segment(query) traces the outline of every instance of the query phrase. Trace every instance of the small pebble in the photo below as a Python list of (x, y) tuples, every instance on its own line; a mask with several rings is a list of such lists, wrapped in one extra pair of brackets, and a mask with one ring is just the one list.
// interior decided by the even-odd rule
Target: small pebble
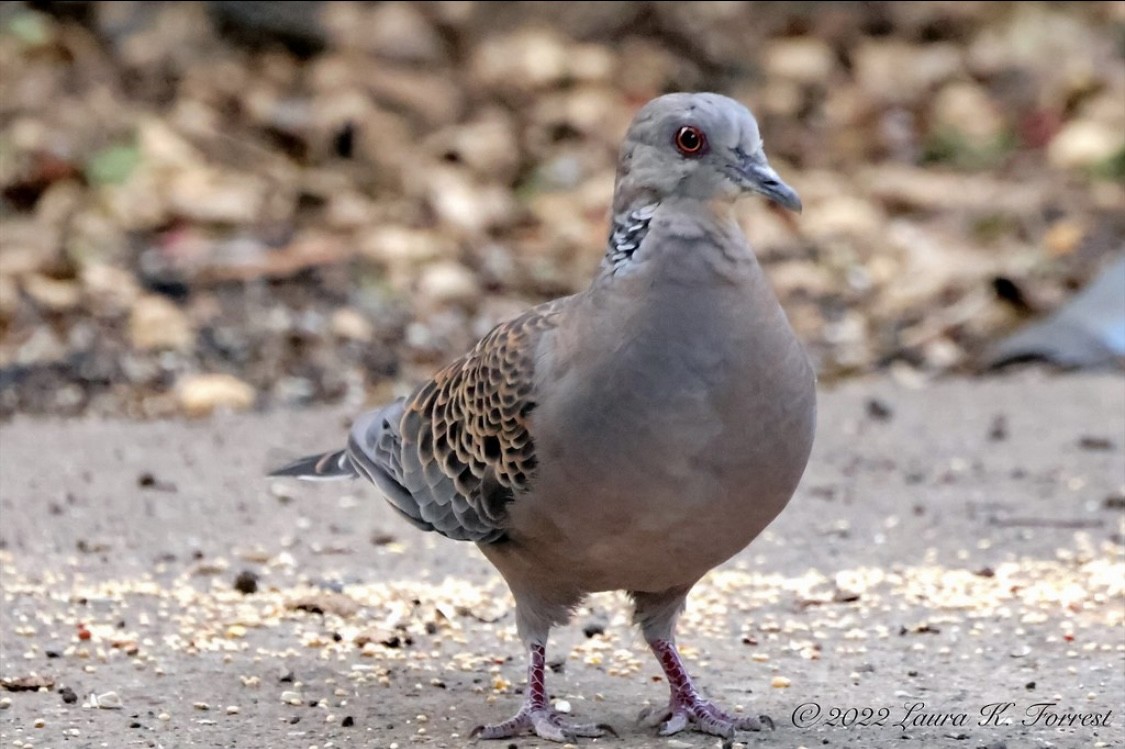
[(556, 700), (554, 704), (555, 709), (560, 713), (567, 714), (571, 712), (572, 708), (571, 703), (566, 700)]
[(1006, 416), (1002, 414), (997, 414), (993, 419), (990, 426), (988, 436), (991, 441), (1002, 441), (1007, 439), (1009, 431)]
[(593, 621), (586, 624), (583, 628), (583, 634), (588, 638), (592, 638), (599, 635), (604, 635), (606, 630), (606, 626), (604, 622), (597, 621)]
[(122, 709), (124, 705), (122, 700), (116, 692), (111, 691), (98, 695), (91, 695), (89, 699), (92, 707), (100, 709)]
[(234, 584), (234, 589), (245, 595), (249, 595), (257, 592), (258, 588), (258, 575), (254, 572), (250, 570), (242, 570), (235, 579)]
[(0, 698), (0, 709), (8, 709), (12, 706), (12, 701), (9, 697)]
[(37, 718), (32, 725), (36, 728), (44, 728), (46, 725), (46, 721), (42, 718)]
[(783, 676), (774, 676), (771, 681), (771, 686), (775, 688), (788, 688), (791, 684), (791, 680)]
[(192, 417), (206, 416), (219, 409), (229, 409), (233, 411), (247, 410), (254, 404), (257, 394), (253, 386), (231, 375), (222, 372), (185, 375), (176, 385), (176, 394), (183, 412)]
[(374, 327), (371, 322), (356, 310), (348, 308), (341, 308), (333, 314), (330, 323), (332, 333), (341, 338), (361, 342), (369, 342), (374, 334)]
[(874, 420), (879, 421), (889, 421), (893, 416), (893, 408), (886, 402), (876, 398), (870, 398), (866, 404), (866, 411), (868, 416)]
[(229, 715), (235, 715), (240, 713), (240, 707), (235, 705), (231, 705), (226, 707), (226, 713)]
[(164, 721), (169, 721), (171, 718), (170, 713), (162, 712), (157, 716), (159, 720)]
[(1112, 440), (1103, 436), (1086, 435), (1079, 438), (1079, 447), (1085, 450), (1098, 451), (1105, 451), (1112, 450), (1114, 445)]

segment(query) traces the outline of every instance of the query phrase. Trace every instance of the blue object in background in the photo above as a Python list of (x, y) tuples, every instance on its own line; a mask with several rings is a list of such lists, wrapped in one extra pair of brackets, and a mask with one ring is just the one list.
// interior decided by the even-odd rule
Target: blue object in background
[(1030, 325), (996, 344), (986, 354), (985, 361), (988, 366), (995, 367), (1026, 360), (1046, 360), (1067, 368), (1088, 368), (1125, 363), (1125, 255), (1112, 263), (1080, 293), (1048, 318)]

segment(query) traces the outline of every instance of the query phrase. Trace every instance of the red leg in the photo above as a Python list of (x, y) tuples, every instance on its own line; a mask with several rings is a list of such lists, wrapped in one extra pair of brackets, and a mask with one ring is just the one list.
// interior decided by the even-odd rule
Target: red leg
[(565, 723), (561, 715), (549, 706), (545, 684), (545, 644), (533, 641), (529, 646), (528, 686), (523, 705), (515, 716), (499, 724), (478, 726), (470, 733), (470, 738), (496, 739), (509, 738), (530, 732), (544, 739), (561, 743), (570, 741), (577, 737), (599, 737), (614, 731), (605, 724), (589, 725), (576, 725)]
[(736, 730), (760, 730), (764, 725), (773, 728), (773, 721), (766, 716), (734, 717), (700, 696), (685, 667), (673, 641), (665, 639), (656, 639), (649, 643), (667, 678), (671, 692), (669, 704), (666, 710), (649, 716), (649, 722), (660, 723), (662, 735), (672, 735), (692, 724), (701, 732), (731, 739)]

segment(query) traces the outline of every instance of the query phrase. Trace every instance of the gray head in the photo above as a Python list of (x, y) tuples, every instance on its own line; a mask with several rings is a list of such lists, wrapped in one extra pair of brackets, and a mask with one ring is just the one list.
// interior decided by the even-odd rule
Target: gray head
[(783, 182), (767, 162), (756, 120), (746, 107), (733, 99), (714, 93), (673, 93), (653, 99), (638, 112), (627, 133), (621, 150), (614, 209), (623, 212), (639, 202), (655, 202), (671, 197), (732, 201), (746, 192), (759, 193), (794, 211), (801, 212), (801, 202), (795, 191)]

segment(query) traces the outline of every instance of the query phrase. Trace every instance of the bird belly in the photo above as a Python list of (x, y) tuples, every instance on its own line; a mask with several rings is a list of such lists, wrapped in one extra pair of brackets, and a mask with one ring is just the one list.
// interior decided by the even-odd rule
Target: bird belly
[[(600, 410), (583, 411), (593, 421), (575, 432), (583, 437), (560, 445), (548, 439), (544, 449), (560, 453), (545, 455), (536, 493), (512, 504), (514, 539), (531, 570), (586, 593), (606, 590), (659, 591), (691, 584), (748, 545), (787, 504), (804, 469), (812, 441), (812, 378), (802, 351), (797, 376), (770, 383), (726, 388), (718, 382), (690, 385), (691, 377), (681, 377), (678, 389), (636, 387), (630, 396), (595, 404)], [(758, 399), (762, 391), (791, 404), (788, 408), (761, 409)], [(656, 390), (660, 408), (642, 402)]]

